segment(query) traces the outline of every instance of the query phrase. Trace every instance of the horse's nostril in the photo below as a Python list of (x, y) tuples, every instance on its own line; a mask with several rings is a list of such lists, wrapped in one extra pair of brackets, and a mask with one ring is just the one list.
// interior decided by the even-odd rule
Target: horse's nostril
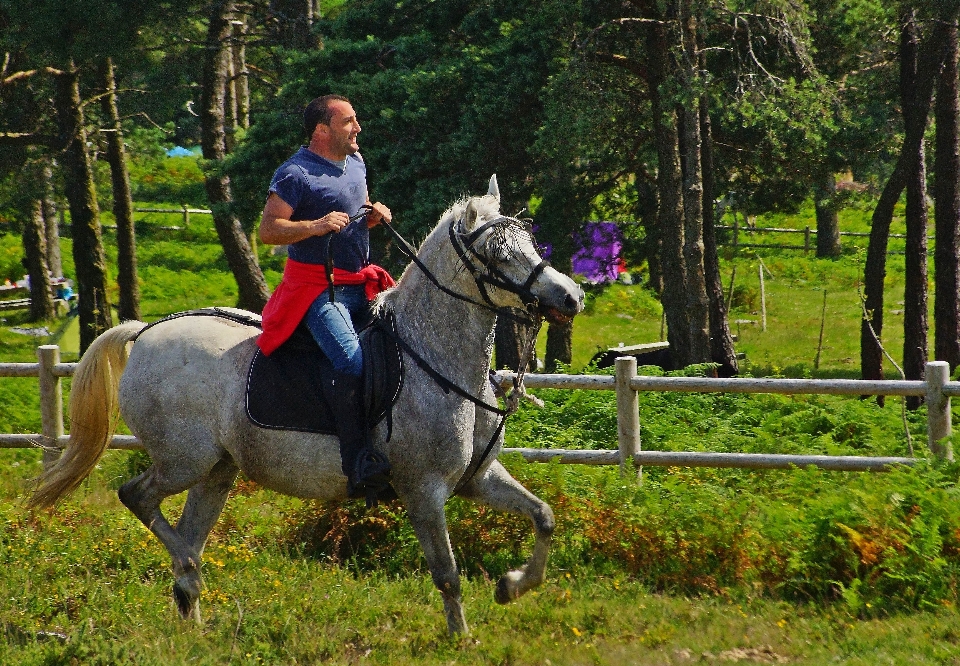
[(577, 305), (577, 301), (573, 296), (568, 294), (564, 300), (564, 307), (569, 310), (576, 309)]

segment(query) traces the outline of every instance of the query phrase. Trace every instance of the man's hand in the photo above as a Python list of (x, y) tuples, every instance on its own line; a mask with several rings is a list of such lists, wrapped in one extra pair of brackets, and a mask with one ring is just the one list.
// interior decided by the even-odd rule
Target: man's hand
[(379, 224), (384, 220), (388, 223), (392, 222), (392, 212), (383, 204), (379, 202), (371, 204), (372, 208), (367, 215), (367, 225), (369, 229)]
[(349, 223), (349, 214), (342, 212), (332, 212), (319, 219), (312, 221), (311, 225), (312, 235), (319, 236), (338, 232)]

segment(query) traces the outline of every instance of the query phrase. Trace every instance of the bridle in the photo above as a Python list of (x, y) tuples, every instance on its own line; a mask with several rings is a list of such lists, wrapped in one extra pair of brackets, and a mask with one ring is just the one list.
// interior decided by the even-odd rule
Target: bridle
[[(488, 231), (505, 223), (523, 225), (521, 221), (516, 218), (505, 216), (499, 216), (486, 222), (468, 234), (463, 234), (455, 230), (455, 221), (452, 220), (448, 228), (448, 232), (451, 242), (461, 261), (473, 278), (482, 297), (489, 308), (499, 311), (503, 309), (495, 305), (491, 299), (487, 290), (487, 285), (515, 294), (528, 309), (537, 307), (538, 300), (531, 290), (533, 285), (544, 269), (551, 265), (544, 258), (536, 265), (522, 285), (517, 285), (495, 265), (474, 250), (479, 239)], [(473, 263), (475, 259), (479, 267)]]

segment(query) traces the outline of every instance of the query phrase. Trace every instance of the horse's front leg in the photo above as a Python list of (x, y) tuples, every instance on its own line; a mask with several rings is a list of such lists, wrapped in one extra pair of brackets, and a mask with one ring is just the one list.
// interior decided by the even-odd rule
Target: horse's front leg
[(403, 498), (413, 528), (424, 553), (434, 583), (442, 595), (448, 629), (451, 634), (465, 634), (469, 632), (462, 604), (460, 581), (448, 534), (444, 511), (444, 503), (446, 499), (446, 486), (438, 484), (427, 484), (412, 496), (408, 495)]
[(531, 493), (509, 474), (499, 461), (493, 461), (482, 476), (474, 479), (461, 490), (460, 495), (496, 509), (524, 515), (530, 519), (535, 530), (535, 541), (533, 553), (528, 561), (519, 569), (507, 572), (498, 582), (494, 600), (502, 604), (513, 600), (543, 583), (551, 540), (555, 525), (554, 515), (549, 505)]

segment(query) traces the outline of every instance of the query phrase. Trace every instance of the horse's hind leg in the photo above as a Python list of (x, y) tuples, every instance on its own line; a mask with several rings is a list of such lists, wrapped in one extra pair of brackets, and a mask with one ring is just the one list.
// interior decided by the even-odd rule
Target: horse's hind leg
[[(221, 513), (238, 474), (238, 469), (232, 459), (225, 455), (214, 467), (206, 478), (190, 488), (182, 514), (176, 526), (176, 533), (196, 552), (198, 564), (202, 557), (208, 535), (217, 521)], [(174, 595), (179, 611), (184, 618), (192, 617), (200, 621), (199, 601), (201, 581), (199, 568), (177, 575), (173, 590)]]
[(176, 526), (176, 531), (201, 557), (210, 531), (217, 522), (236, 479), (239, 470), (231, 458), (226, 456), (216, 464), (207, 477), (189, 490), (183, 512)]
[(526, 489), (508, 473), (499, 461), (494, 461), (482, 477), (473, 479), (459, 494), (464, 497), (484, 504), (496, 509), (524, 515), (530, 519), (535, 529), (535, 542), (532, 556), (521, 568), (505, 573), (498, 582), (494, 599), (499, 603), (506, 603), (519, 597), (528, 591), (540, 585), (544, 580), (549, 549), (555, 525), (554, 515), (550, 507)]
[(213, 464), (194, 469), (190, 475), (179, 476), (165, 473), (165, 468), (155, 463), (147, 471), (123, 485), (118, 492), (120, 500), (155, 534), (171, 555), (173, 572), (175, 577), (174, 596), (181, 616), (186, 619), (191, 617), (199, 623), (200, 566), (200, 555), (198, 549), (182, 537), (175, 528), (171, 526), (161, 511), (160, 506), (163, 499), (187, 490), (199, 482), (203, 482)]

